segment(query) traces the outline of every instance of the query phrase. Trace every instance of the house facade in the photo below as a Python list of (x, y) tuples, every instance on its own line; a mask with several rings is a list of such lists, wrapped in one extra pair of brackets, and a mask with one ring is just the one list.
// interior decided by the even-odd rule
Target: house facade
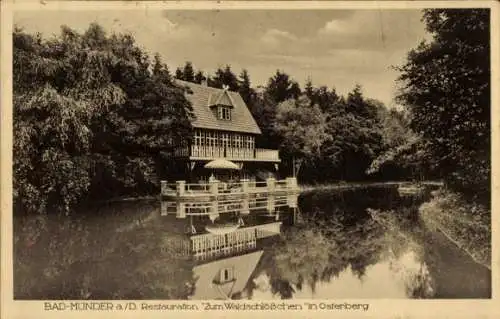
[(268, 177), (274, 175), (278, 168), (280, 161), (278, 150), (259, 148), (256, 144), (256, 137), (262, 133), (259, 127), (239, 93), (231, 91), (226, 88), (220, 89), (184, 81), (176, 80), (176, 84), (187, 87), (186, 97), (191, 103), (195, 117), (192, 123), (194, 130), (194, 136), (187, 146), (177, 150), (176, 158), (182, 162), (190, 181), (206, 181), (211, 174), (226, 174), (222, 172), (215, 172), (204, 167), (208, 162), (218, 159), (224, 159), (237, 165), (241, 169), (236, 173), (237, 177), (253, 180), (263, 180)]

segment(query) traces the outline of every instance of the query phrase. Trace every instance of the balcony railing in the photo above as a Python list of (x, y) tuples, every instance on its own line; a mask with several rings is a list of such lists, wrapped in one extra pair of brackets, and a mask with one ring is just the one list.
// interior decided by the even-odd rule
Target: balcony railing
[(278, 150), (256, 148), (256, 149), (239, 148), (233, 147), (211, 146), (201, 146), (193, 145), (188, 148), (178, 149), (176, 152), (176, 156), (190, 157), (197, 159), (203, 159), (224, 158), (232, 160), (262, 161), (267, 161), (280, 162)]
[(279, 161), (279, 154), (278, 150), (264, 149), (257, 148), (256, 150), (255, 148), (255, 158), (259, 160), (274, 160)]

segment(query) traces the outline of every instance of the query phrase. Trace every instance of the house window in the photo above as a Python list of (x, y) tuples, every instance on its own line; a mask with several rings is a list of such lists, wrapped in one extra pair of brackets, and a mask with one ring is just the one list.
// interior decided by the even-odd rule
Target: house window
[(195, 133), (195, 144), (196, 146), (200, 146), (201, 144), (202, 134), (201, 136), (201, 131), (197, 130)]
[(209, 132), (208, 135), (208, 146), (213, 147), (215, 146), (216, 138), (214, 132)]
[(222, 135), (222, 139), (223, 145), (224, 147), (228, 147), (229, 145), (229, 134), (227, 133), (223, 133)]
[(235, 147), (237, 148), (241, 148), (241, 136), (237, 135), (235, 137)]
[(216, 145), (217, 147), (221, 147), (222, 145), (221, 133), (217, 132), (215, 133), (216, 135)]
[(206, 133), (202, 131), (201, 133), (200, 131), (200, 146), (205, 146), (206, 144)]
[(220, 270), (220, 274), (219, 281), (220, 283), (224, 283), (230, 281), (232, 281), (234, 278), (234, 274), (232, 266), (227, 268), (224, 268)]
[(218, 108), (218, 118), (221, 120), (231, 120), (231, 109), (228, 107), (224, 107), (222, 106)]

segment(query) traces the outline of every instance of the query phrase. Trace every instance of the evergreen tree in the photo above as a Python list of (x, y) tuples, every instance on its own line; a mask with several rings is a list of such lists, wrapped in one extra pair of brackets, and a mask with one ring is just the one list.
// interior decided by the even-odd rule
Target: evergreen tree
[(211, 82), (210, 86), (218, 88), (223, 88), (224, 84), (228, 86), (229, 90), (234, 91), (238, 91), (239, 87), (237, 76), (232, 72), (230, 65), (226, 65), (224, 69), (219, 68), (216, 70), (215, 75), (211, 80)]
[(250, 78), (247, 70), (243, 69), (239, 77), (240, 77), (238, 86), (240, 90), (238, 90), (243, 99), (249, 108), (252, 108), (256, 98), (256, 94), (255, 90), (251, 87)]
[(187, 61), (184, 66), (182, 73), (183, 77), (183, 80), (190, 82), (194, 82), (195, 80), (195, 72), (192, 63), (189, 61)]
[(180, 80), (184, 80), (184, 78), (183, 71), (178, 67), (177, 66), (175, 73), (175, 78)]
[(301, 93), (300, 88), (297, 82), (291, 80), (289, 75), (279, 70), (277, 70), (275, 75), (269, 79), (266, 89), (266, 93), (277, 103), (285, 101), (289, 99), (297, 99)]
[(315, 96), (314, 91), (314, 89), (311, 78), (308, 78), (305, 85), (304, 90), (304, 92), (309, 99), (310, 99), (312, 103), (314, 103), (313, 101)]
[(204, 76), (204, 75), (202, 71), (198, 71), (195, 76), (194, 79), (194, 83), (201, 84), (208, 79)]

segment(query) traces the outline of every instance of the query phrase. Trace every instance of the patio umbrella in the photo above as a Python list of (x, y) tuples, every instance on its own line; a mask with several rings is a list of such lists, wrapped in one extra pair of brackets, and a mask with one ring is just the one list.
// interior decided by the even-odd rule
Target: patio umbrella
[(210, 169), (219, 169), (236, 170), (240, 170), (240, 167), (236, 164), (230, 161), (223, 159), (217, 159), (205, 164), (205, 166), (203, 167)]

